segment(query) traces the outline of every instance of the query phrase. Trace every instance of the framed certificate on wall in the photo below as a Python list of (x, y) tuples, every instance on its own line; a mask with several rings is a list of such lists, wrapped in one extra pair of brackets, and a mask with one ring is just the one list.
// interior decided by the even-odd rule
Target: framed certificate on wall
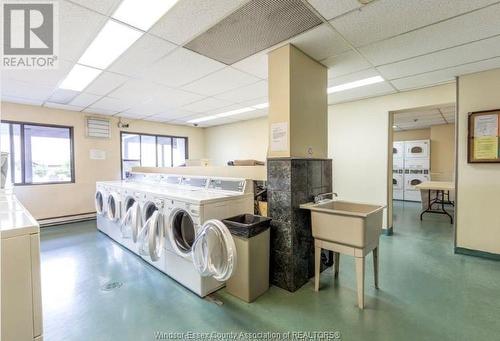
[(468, 118), (468, 163), (500, 163), (500, 141), (499, 137), (500, 129), (500, 109), (495, 110), (483, 111), (469, 113)]

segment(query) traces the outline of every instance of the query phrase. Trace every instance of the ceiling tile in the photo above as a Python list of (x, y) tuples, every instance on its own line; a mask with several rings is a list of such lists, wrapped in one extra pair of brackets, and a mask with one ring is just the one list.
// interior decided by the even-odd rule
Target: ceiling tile
[(59, 55), (60, 59), (72, 61), (76, 62), (90, 43), (95, 37), (106, 21), (108, 17), (85, 8), (66, 1), (59, 1)]
[(211, 74), (201, 79), (184, 86), (183, 89), (189, 91), (209, 96), (215, 95), (224, 92), (258, 81), (260, 79), (229, 67), (224, 69)]
[(76, 106), (63, 104), (57, 103), (47, 102), (43, 105), (46, 107), (59, 109), (72, 111), (76, 111), (78, 112), (84, 109), (83, 107)]
[(74, 64), (60, 60), (56, 69), (51, 69), (1, 69), (1, 83), (6, 84), (10, 80), (14, 80), (36, 85), (37, 86), (46, 86), (55, 88), (64, 78), (69, 72)]
[(340, 92), (331, 94), (328, 95), (328, 103), (333, 104), (361, 99), (365, 98), (385, 95), (395, 93), (395, 91), (390, 85), (385, 82), (379, 83), (361, 87)]
[(105, 71), (85, 89), (85, 93), (86, 92), (96, 95), (105, 95), (115, 89), (119, 86), (126, 82), (129, 78), (121, 75)]
[(266, 103), (268, 103), (268, 96), (263, 97), (245, 101), (237, 104), (240, 105), (242, 107), (252, 106), (261, 104)]
[(43, 101), (50, 97), (53, 91), (53, 87), (51, 87), (40, 85), (36, 85), (14, 80), (8, 80), (10, 81), (1, 84), (1, 92), (2, 96), (23, 98), (29, 100), (33, 100), (34, 102)]
[(386, 79), (395, 79), (432, 71), (468, 63), (493, 57), (500, 56), (500, 36), (491, 38), (449, 49), (391, 64), (378, 67), (379, 70)]
[(249, 1), (247, 0), (184, 0), (177, 3), (161, 20), (149, 31), (153, 34), (168, 40), (177, 44), (182, 45), (196, 36), (203, 32), (235, 10), (241, 5)]
[(290, 42), (315, 60), (322, 60), (328, 57), (348, 51), (350, 48), (344, 41), (337, 32), (336, 32), (327, 24), (323, 24), (291, 39)]
[(373, 44), (362, 47), (360, 50), (370, 61), (376, 65), (385, 64), (447, 48), (499, 34), (500, 34), (500, 27), (497, 23), (500, 13), (500, 3), (465, 15), (454, 18), (414, 31), (386, 40)]
[(4, 102), (9, 102), (21, 104), (25, 104), (30, 105), (39, 106), (43, 104), (44, 100), (37, 100), (19, 97), (11, 96), (5, 95), (7, 94), (2, 93), (1, 96), (1, 100)]
[(314, 6), (317, 11), (326, 19), (329, 20), (351, 11), (359, 8), (363, 5), (357, 0), (308, 0), (310, 4)]
[(195, 53), (183, 48), (178, 48), (178, 49), (144, 70), (142, 74), (144, 78), (169, 86), (176, 87), (186, 84), (225, 67), (225, 65), (213, 60)]
[(168, 90), (166, 87), (156, 84), (150, 81), (132, 79), (128, 81), (121, 86), (112, 91), (108, 96), (120, 99), (125, 100), (137, 102), (145, 102), (153, 97), (157, 94)]
[(143, 70), (176, 48), (177, 46), (164, 40), (148, 34), (145, 34), (124, 53), (116, 62), (112, 64), (109, 70), (131, 76), (140, 75)]
[(404, 1), (398, 0), (386, 0), (382, 1), (377, 1), (365, 7), (360, 11), (354, 11), (331, 21), (334, 27), (355, 46), (360, 46), (384, 39), (422, 27), (496, 2), (498, 0), (442, 0), (438, 1), (434, 0)]
[(372, 77), (379, 76), (380, 74), (375, 69), (371, 68), (367, 69), (356, 72), (341, 76), (335, 76), (335, 74), (333, 78), (328, 79), (328, 87), (334, 86), (364, 79)]
[(109, 15), (116, 9), (121, 0), (73, 0), (71, 1), (70, 1), (98, 12), (102, 14)]
[(440, 84), (454, 82), (456, 76), (483, 71), (496, 68), (500, 68), (500, 57), (487, 60), (481, 61), (459, 66), (437, 71), (427, 73), (415, 76), (412, 76), (391, 81), (392, 84), (399, 90), (407, 90), (437, 85)]
[(79, 92), (73, 90), (63, 89), (56, 89), (48, 99), (49, 102), (57, 103), (62, 104), (67, 104), (75, 98), (79, 93)]
[(90, 108), (98, 110), (102, 109), (104, 110), (115, 111), (115, 113), (127, 110), (129, 108), (132, 106), (132, 102), (127, 102), (123, 100), (109, 97), (104, 97), (99, 100), (91, 105)]
[(74, 100), (69, 103), (72, 105), (77, 106), (86, 107), (97, 101), (97, 100), (101, 98), (101, 96), (85, 93), (81, 93), (81, 94), (77, 96)]
[(148, 101), (141, 103), (138, 102), (131, 106), (127, 111), (129, 113), (136, 113), (152, 115), (176, 110), (180, 107), (203, 99), (203, 97), (199, 95), (176, 89), (162, 88), (162, 91), (158, 92)]
[(183, 109), (188, 110), (192, 112), (199, 113), (201, 113), (221, 108), (225, 107), (229, 105), (234, 104), (234, 102), (232, 102), (215, 98), (209, 97), (193, 103), (187, 105), (183, 107)]
[(328, 67), (328, 78), (333, 78), (363, 70), (371, 67), (371, 65), (355, 51), (349, 51), (339, 55), (328, 58), (322, 61), (322, 65), (323, 64)]
[(266, 109), (262, 109), (264, 110), (258, 110), (241, 114), (232, 117), (231, 122), (232, 123), (241, 121), (254, 119), (267, 116), (268, 114), (268, 110)]
[(217, 98), (223, 99), (228, 101), (237, 102), (237, 103), (247, 101), (258, 98), (267, 97), (268, 95), (268, 85), (267, 81), (260, 81), (249, 85), (241, 87), (237, 89), (222, 93), (215, 96)]
[(86, 113), (89, 113), (101, 115), (110, 116), (115, 114), (118, 113), (114, 110), (97, 109), (93, 108), (87, 108), (83, 111)]
[(267, 53), (259, 53), (254, 55), (240, 61), (231, 65), (234, 68), (246, 72), (260, 78), (264, 79), (268, 79), (268, 57)]

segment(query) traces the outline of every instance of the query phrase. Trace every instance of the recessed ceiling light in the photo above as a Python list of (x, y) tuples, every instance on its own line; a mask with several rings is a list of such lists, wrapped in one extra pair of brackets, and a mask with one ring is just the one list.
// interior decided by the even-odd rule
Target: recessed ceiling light
[(105, 69), (112, 63), (138, 39), (142, 36), (143, 32), (112, 20), (108, 20), (108, 21), (84, 53), (78, 62), (80, 64), (86, 65), (101, 69)]
[(114, 18), (121, 21), (145, 31), (149, 30), (158, 20), (176, 4), (178, 0), (123, 0), (122, 2), (112, 16)]
[(374, 76), (376, 77), (372, 77), (351, 82), (331, 87), (328, 88), (327, 91), (328, 94), (347, 90), (355, 88), (369, 85), (382, 82), (385, 80), (380, 76)]
[(77, 64), (76, 64), (62, 82), (59, 87), (59, 88), (77, 91), (81, 91), (89, 85), (102, 71), (102, 70), (97, 69)]

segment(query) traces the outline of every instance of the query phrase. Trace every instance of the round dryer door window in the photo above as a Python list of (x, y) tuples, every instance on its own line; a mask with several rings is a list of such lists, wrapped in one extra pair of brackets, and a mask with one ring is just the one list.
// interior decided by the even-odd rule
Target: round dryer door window
[(195, 240), (196, 234), (196, 227), (194, 222), (192, 218), (189, 213), (185, 210), (179, 208), (172, 211), (169, 222), (168, 227), (168, 237), (171, 243), (172, 247), (177, 254), (181, 256), (188, 256), (191, 252), (192, 247)]
[(119, 220), (120, 216), (120, 209), (119, 198), (117, 194), (113, 193), (109, 195), (107, 203), (108, 208), (107, 213), (108, 218), (113, 221)]
[(101, 191), (97, 191), (95, 195), (95, 206), (97, 214), (101, 214), (100, 215), (104, 214), (105, 209), (104, 208), (104, 199), (103, 194)]
[(237, 254), (235, 244), (230, 232), (226, 226), (220, 220), (208, 220), (202, 227), (192, 247), (193, 261), (195, 268), (202, 276), (211, 277), (219, 281), (227, 281), (232, 275), (235, 267)]

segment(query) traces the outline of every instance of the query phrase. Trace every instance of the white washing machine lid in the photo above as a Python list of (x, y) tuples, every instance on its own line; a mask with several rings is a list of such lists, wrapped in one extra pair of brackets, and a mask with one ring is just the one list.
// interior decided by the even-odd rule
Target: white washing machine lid
[(192, 257), (195, 268), (201, 276), (212, 277), (219, 281), (226, 281), (231, 277), (234, 271), (237, 259), (236, 247), (231, 234), (227, 227), (220, 220), (208, 220), (201, 228), (192, 247)]

